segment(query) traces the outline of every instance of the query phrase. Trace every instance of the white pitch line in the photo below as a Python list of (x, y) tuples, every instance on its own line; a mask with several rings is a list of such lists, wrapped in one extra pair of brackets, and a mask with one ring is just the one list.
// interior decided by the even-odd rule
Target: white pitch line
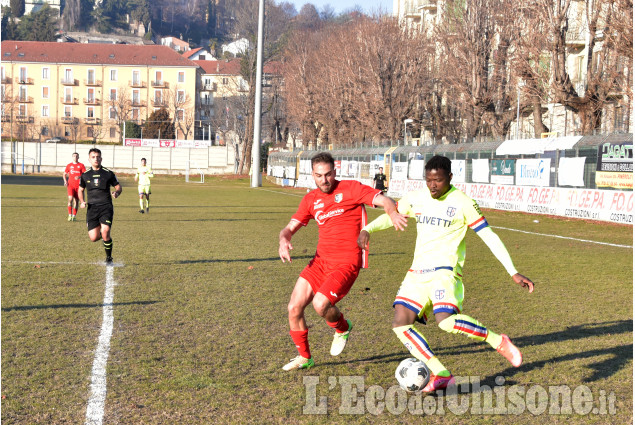
[(103, 318), (101, 332), (99, 336), (98, 344), (94, 359), (91, 377), (91, 395), (87, 405), (85, 425), (101, 425), (103, 420), (106, 396), (106, 367), (109, 354), (111, 335), (112, 337), (114, 319), (113, 310), (114, 288), (116, 284), (113, 278), (114, 266), (106, 266), (106, 283), (103, 306)]
[(545, 234), (514, 229), (502, 227), (494, 226), (490, 226), (493, 228), (511, 231), (534, 235), (549, 237), (557, 238), (576, 241), (610, 246), (624, 248), (633, 248), (633, 245), (624, 245), (588, 240), (575, 238), (550, 234)]

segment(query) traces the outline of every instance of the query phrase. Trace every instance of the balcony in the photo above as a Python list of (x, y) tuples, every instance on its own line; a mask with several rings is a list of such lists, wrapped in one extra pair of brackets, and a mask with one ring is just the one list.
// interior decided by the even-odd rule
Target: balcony
[(12, 82), (12, 78), (10, 77), (4, 77), (1, 79), (1, 83), (4, 84), (10, 84)]
[(33, 103), (33, 97), (29, 96), (18, 96), (18, 102), (21, 103)]
[(78, 81), (77, 79), (67, 78), (62, 78), (60, 81), (61, 84), (65, 86), (76, 86), (78, 85)]
[(6, 114), (3, 114), (1, 117), (1, 122), (10, 122), (11, 120), (11, 119), (10, 115)]
[(3, 94), (1, 99), (2, 103), (11, 103), (13, 99), (12, 97), (5, 94)]
[(20, 77), (18, 80), (18, 83), (24, 85), (31, 85), (35, 82), (33, 82), (33, 78)]
[(101, 103), (100, 99), (98, 99), (93, 97), (91, 98), (84, 98), (83, 100), (84, 104), (89, 105), (100, 105)]
[(17, 122), (22, 123), (33, 123), (34, 121), (34, 117), (32, 116), (20, 115), (18, 115), (15, 117)]
[(153, 99), (152, 102), (152, 106), (155, 107), (167, 107), (167, 103), (165, 100), (161, 99)]
[(61, 103), (69, 105), (76, 105), (78, 104), (78, 100), (79, 99), (68, 96), (64, 97), (61, 97), (60, 100)]
[(102, 82), (98, 80), (92, 79), (85, 79), (84, 81), (84, 85), (89, 86), (102, 86)]
[(162, 80), (158, 80), (156, 81), (152, 81), (152, 87), (159, 88), (169, 88), (169, 83), (166, 81)]
[(71, 125), (77, 124), (78, 123), (78, 119), (74, 117), (66, 116), (62, 117), (61, 117), (60, 121), (64, 124)]
[(215, 83), (211, 83), (213, 84), (204, 84), (202, 90), (206, 91), (210, 91), (215, 92), (217, 91), (217, 84)]
[(87, 117), (85, 118), (84, 119), (84, 123), (87, 125), (97, 125), (101, 124), (101, 122), (100, 118), (94, 117)]
[(139, 99), (132, 99), (131, 104), (132, 107), (145, 107), (146, 105), (147, 104), (143, 101)]
[(142, 81), (138, 80), (134, 80), (129, 82), (129, 85), (134, 88), (144, 88), (146, 87), (146, 83)]

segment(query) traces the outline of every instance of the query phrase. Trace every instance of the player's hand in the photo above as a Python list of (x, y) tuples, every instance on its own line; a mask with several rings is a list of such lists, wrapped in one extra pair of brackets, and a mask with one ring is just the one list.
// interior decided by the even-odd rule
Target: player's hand
[(521, 287), (528, 288), (528, 292), (531, 293), (534, 291), (534, 283), (528, 278), (518, 273), (512, 276), (512, 280), (513, 279), (515, 283), (519, 284)]
[(80, 204), (80, 208), (82, 208), (82, 209), (86, 207), (86, 203), (85, 202), (81, 202)]
[(112, 191), (114, 192), (111, 192), (112, 196), (116, 199), (119, 195), (120, 194), (116, 191)]
[(279, 245), (279, 255), (283, 263), (287, 261), (291, 262), (290, 252), (289, 251), (293, 249), (293, 248), (289, 240), (282, 238), (280, 238)]
[(395, 229), (395, 230), (399, 230), (404, 231), (407, 226), (407, 224), (408, 216), (401, 214), (396, 211), (392, 213), (391, 212), (390, 217), (392, 222)]
[(66, 187), (68, 185), (67, 181), (64, 181), (64, 186)]
[(369, 248), (370, 233), (368, 231), (362, 230), (359, 235), (357, 241), (357, 245), (362, 249), (368, 250)]

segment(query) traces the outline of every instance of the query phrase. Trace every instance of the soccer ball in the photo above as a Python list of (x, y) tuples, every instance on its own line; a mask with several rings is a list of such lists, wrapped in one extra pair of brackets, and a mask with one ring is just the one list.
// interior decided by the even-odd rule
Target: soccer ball
[(430, 378), (430, 371), (424, 363), (415, 358), (407, 358), (400, 362), (395, 372), (395, 376), (401, 388), (409, 392), (414, 392), (421, 391), (427, 384)]

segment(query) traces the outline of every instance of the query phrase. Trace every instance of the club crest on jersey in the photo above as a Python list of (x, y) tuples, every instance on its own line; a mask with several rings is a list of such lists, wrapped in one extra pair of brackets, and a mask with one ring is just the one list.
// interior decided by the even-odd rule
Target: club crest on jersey
[(341, 193), (337, 193), (336, 195), (335, 193), (334, 202), (336, 203), (340, 203), (343, 199), (343, 194)]
[(440, 300), (444, 298), (445, 293), (445, 289), (440, 289), (442, 290), (435, 290), (435, 299)]
[(96, 178), (93, 180), (93, 184), (95, 185), (99, 185), (99, 180), (100, 179)]
[(455, 214), (457, 209), (454, 207), (448, 207), (447, 211), (447, 215), (450, 217), (453, 217)]

